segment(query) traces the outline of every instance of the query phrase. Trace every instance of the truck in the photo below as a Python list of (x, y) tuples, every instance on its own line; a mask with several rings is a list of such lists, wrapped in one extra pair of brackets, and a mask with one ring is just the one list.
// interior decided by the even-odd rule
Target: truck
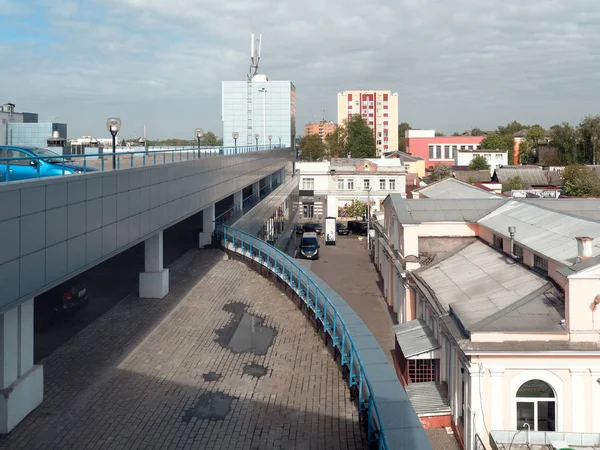
[(336, 217), (326, 217), (325, 222), (325, 245), (336, 245)]

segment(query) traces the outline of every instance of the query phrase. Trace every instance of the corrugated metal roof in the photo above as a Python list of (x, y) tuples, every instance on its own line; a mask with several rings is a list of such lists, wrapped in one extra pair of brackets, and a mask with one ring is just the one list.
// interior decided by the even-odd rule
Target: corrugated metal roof
[[(480, 220), (479, 223), (491, 229), (497, 234), (508, 238), (508, 226), (516, 226), (515, 241), (539, 254), (563, 264), (570, 265), (576, 263), (577, 253), (577, 243), (575, 238), (579, 236), (588, 236), (595, 239), (593, 247), (593, 256), (600, 254), (600, 222), (550, 210), (539, 206), (535, 202), (511, 200)], [(547, 199), (539, 199), (539, 205), (545, 206)], [(555, 207), (559, 205), (558, 201), (553, 203)]]
[[(500, 198), (500, 196), (488, 191), (483, 190), (479, 188), (463, 182), (454, 178), (447, 178), (445, 179), (431, 184), (414, 191), (427, 198), (446, 199), (475, 199)], [(488, 175), (488, 182), (490, 178)]]
[(600, 198), (559, 198), (555, 199), (551, 198), (543, 199), (526, 199), (518, 199), (518, 201), (554, 211), (567, 213), (584, 218), (600, 221)]
[(393, 328), (398, 344), (402, 350), (403, 355), (408, 359), (414, 356), (420, 355), (440, 348), (440, 344), (434, 335), (432, 331), (422, 319), (418, 319), (393, 326)]
[(506, 182), (509, 178), (519, 177), (524, 187), (539, 186), (549, 185), (547, 179), (542, 167), (538, 166), (510, 166), (508, 167), (502, 167), (495, 170), (493, 178), (498, 180), (498, 182), (502, 183)]
[(437, 415), (449, 415), (451, 412), (449, 404), (447, 387), (445, 383), (431, 382), (423, 382), (419, 383), (410, 383), (405, 386), (406, 392), (418, 416)]
[(390, 194), (390, 198), (397, 216), (400, 223), (405, 224), (412, 224), (426, 222), (469, 222), (474, 223), (509, 200), (505, 198), (479, 199), (404, 199), (401, 194)]
[(465, 182), (491, 182), (491, 177), (489, 170), (455, 170), (454, 175), (455, 179)]
[(455, 315), (467, 331), (565, 331), (559, 321), (564, 317), (564, 301), (561, 293), (543, 277), (526, 268), (480, 241), (476, 241), (448, 258), (423, 270), (414, 271), (416, 275), (428, 285), (444, 309)]

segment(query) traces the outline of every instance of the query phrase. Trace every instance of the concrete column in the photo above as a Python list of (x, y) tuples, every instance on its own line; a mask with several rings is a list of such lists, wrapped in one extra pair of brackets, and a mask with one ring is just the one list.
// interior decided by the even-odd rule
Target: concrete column
[(169, 269), (163, 268), (163, 232), (162, 231), (145, 240), (145, 272), (140, 273), (139, 282), (139, 294), (141, 298), (154, 298), (163, 299), (169, 292)]
[(203, 211), (203, 230), (199, 236), (199, 247), (203, 248), (206, 246), (211, 245), (212, 241), (212, 235), (214, 231), (215, 209), (215, 204), (213, 203), (205, 208)]
[(244, 191), (241, 190), (234, 192), (234, 209), (236, 212), (242, 210), (243, 200), (243, 192)]
[(43, 366), (33, 364), (33, 326), (34, 300), (30, 299), (18, 306), (0, 315), (0, 434), (5, 434), (11, 431), (15, 426), (41, 403), (43, 399)]
[(491, 430), (504, 430), (503, 417), (504, 417), (503, 404), (504, 395), (503, 394), (503, 381), (504, 371), (500, 369), (490, 369), (491, 382), (492, 388), (492, 405)]

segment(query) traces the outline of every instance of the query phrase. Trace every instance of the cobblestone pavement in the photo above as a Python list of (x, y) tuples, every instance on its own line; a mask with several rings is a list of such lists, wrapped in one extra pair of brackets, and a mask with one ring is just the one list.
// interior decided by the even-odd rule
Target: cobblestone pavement
[(191, 250), (171, 266), (171, 294), (162, 300), (126, 298), (42, 361), (45, 373), (45, 401), (0, 443), (0, 449), (337, 449), (365, 448), (356, 408), (350, 401), (348, 389), (335, 362), (312, 327), (295, 305), (272, 284), (239, 262), (231, 261), (219, 250)]

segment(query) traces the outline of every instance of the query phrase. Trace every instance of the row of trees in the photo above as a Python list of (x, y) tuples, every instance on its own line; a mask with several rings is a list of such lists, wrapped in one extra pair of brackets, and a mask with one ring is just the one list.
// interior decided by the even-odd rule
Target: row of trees
[(334, 132), (327, 135), (324, 142), (318, 134), (309, 135), (304, 137), (299, 141), (298, 146), (300, 150), (300, 159), (303, 161), (319, 161), (333, 157), (344, 157), (349, 154), (354, 158), (374, 158), (376, 155), (376, 147), (375, 140), (372, 129), (368, 125), (366, 121), (359, 115), (355, 115), (345, 120), (343, 124), (338, 126)]
[[(197, 140), (193, 139), (187, 140), (183, 139), (169, 138), (171, 139), (153, 140), (148, 140), (148, 146), (193, 146), (197, 145)], [(218, 146), (223, 145), (223, 139), (218, 137), (214, 132), (210, 131), (206, 131), (203, 137), (201, 138), (200, 143), (201, 146)]]

